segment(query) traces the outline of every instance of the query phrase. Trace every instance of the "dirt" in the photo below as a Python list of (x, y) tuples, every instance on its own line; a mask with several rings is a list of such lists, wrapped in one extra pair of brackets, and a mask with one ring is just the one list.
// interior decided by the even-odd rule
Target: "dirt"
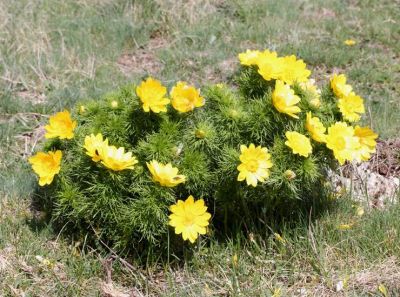
[(228, 59), (222, 61), (216, 65), (208, 67), (206, 67), (205, 72), (205, 79), (203, 78), (204, 81), (208, 83), (218, 83), (224, 81), (225, 81), (231, 76), (232, 76), (238, 64), (237, 57)]
[(400, 138), (395, 139), (391, 139), (384, 141), (378, 141), (377, 146), (377, 151), (372, 157), (368, 163), (368, 167), (371, 171), (379, 174), (386, 177), (391, 177), (391, 176), (399, 178), (400, 176)]
[(154, 36), (146, 45), (139, 48), (131, 52), (125, 52), (119, 57), (117, 61), (117, 65), (121, 71), (125, 76), (129, 77), (136, 74), (147, 74), (155, 76), (161, 72), (163, 68), (163, 63), (157, 58), (156, 51), (166, 46), (168, 43), (167, 39), (166, 39), (161, 36)]
[(41, 93), (31, 90), (24, 90), (16, 93), (18, 97), (22, 99), (27, 102), (31, 102), (33, 104), (42, 104), (46, 102), (46, 98), (45, 94)]

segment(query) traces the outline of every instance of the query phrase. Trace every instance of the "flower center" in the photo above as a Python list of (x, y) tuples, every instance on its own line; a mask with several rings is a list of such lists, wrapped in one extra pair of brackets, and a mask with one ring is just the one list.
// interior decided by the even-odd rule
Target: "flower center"
[(344, 149), (346, 144), (344, 138), (342, 137), (337, 137), (335, 140), (335, 144), (336, 148), (342, 150)]
[(192, 216), (190, 216), (186, 215), (184, 221), (184, 225), (188, 227), (193, 225), (194, 221), (193, 223), (193, 220)]
[(256, 172), (258, 168), (258, 161), (256, 160), (250, 160), (247, 164), (247, 169), (252, 172)]
[(66, 119), (63, 119), (61, 122), (61, 126), (64, 128), (68, 129), (68, 128), (72, 127), (71, 123)]
[(46, 159), (43, 161), (44, 167), (48, 169), (49, 170), (53, 170), (56, 166), (57, 165), (52, 159), (48, 158), (49, 159)]

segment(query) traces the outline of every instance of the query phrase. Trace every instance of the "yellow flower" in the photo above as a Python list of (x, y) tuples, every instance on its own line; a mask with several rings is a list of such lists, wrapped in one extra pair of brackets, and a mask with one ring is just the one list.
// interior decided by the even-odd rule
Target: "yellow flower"
[(363, 100), (360, 96), (356, 95), (353, 91), (347, 96), (343, 97), (338, 100), (338, 106), (343, 116), (343, 118), (351, 122), (356, 122), (360, 120), (360, 114), (363, 114), (365, 111)]
[(352, 39), (348, 39), (344, 41), (344, 44), (348, 46), (352, 46), (356, 44), (356, 41)]
[(101, 156), (103, 152), (104, 149), (108, 147), (108, 139), (103, 140), (103, 137), (101, 133), (96, 134), (98, 135), (91, 134), (90, 136), (86, 136), (84, 142), (84, 147), (86, 150), (86, 154), (91, 157), (94, 162), (97, 162), (101, 160)]
[(237, 168), (239, 172), (237, 180), (240, 181), (244, 181), (246, 178), (247, 185), (257, 186), (258, 181), (263, 182), (269, 177), (269, 170), (273, 165), (270, 159), (271, 155), (268, 153), (268, 149), (260, 146), (256, 147), (254, 144), (250, 144), (250, 146), (241, 145), (240, 149), (241, 151), (240, 159), (241, 163)]
[(355, 137), (353, 127), (349, 126), (343, 122), (336, 122), (335, 124), (328, 128), (328, 133), (326, 137), (326, 143), (327, 147), (333, 151), (335, 158), (339, 161), (340, 165), (344, 164), (346, 160), (351, 161), (357, 158), (359, 147), (360, 149), (360, 143), (358, 137)]
[(43, 257), (40, 255), (36, 255), (35, 258), (36, 258), (39, 263), (40, 261), (41, 266), (43, 266), (49, 269), (53, 269), (55, 266), (55, 261), (53, 260), (48, 259)]
[(317, 86), (314, 79), (310, 79), (305, 82), (300, 82), (299, 85), (303, 90), (309, 92), (312, 96), (312, 100), (311, 98), (310, 102), (313, 106), (317, 108), (320, 107), (321, 102), (320, 104), (321, 91)]
[(357, 125), (354, 130), (354, 133), (356, 137), (358, 137), (360, 145), (359, 152), (358, 150), (359, 156), (359, 160), (362, 161), (366, 161), (370, 159), (372, 153), (375, 153), (376, 143), (376, 139), (378, 138), (378, 134), (374, 133), (372, 130), (367, 127), (361, 127)]
[(74, 135), (73, 132), (78, 122), (72, 120), (69, 111), (65, 110), (57, 113), (49, 118), (49, 125), (45, 126), (46, 131), (45, 138), (54, 138), (58, 137), (61, 139), (72, 139)]
[(272, 102), (274, 106), (279, 112), (284, 113), (294, 118), (298, 119), (297, 113), (301, 112), (301, 110), (296, 104), (300, 102), (300, 97), (294, 94), (294, 92), (289, 85), (283, 84), (285, 83), (277, 79), (275, 86), (275, 88), (272, 94)]
[(311, 71), (306, 68), (306, 64), (301, 59), (297, 60), (296, 56), (292, 55), (291, 56), (287, 56), (283, 57), (283, 70), (280, 79), (286, 83), (290, 85), (291, 85), (295, 82), (306, 82), (311, 73)]
[(240, 53), (238, 56), (239, 59), (242, 66), (243, 65), (248, 66), (257, 64), (258, 60), (258, 57), (260, 53), (260, 51), (247, 49), (246, 52)]
[(249, 57), (246, 62), (257, 65), (259, 69), (258, 71), (261, 76), (267, 81), (274, 79), (281, 80), (290, 85), (297, 81), (298, 82), (306, 82), (311, 72), (306, 68), (306, 64), (301, 59), (297, 60), (296, 56), (292, 55), (283, 57), (278, 57), (276, 52), (271, 52), (268, 50), (261, 52), (251, 52), (245, 57)]
[(200, 96), (200, 92), (192, 86), (187, 85), (185, 82), (179, 82), (172, 88), (171, 92), (172, 104), (173, 108), (181, 112), (188, 112), (193, 110), (194, 108), (204, 106), (205, 102), (204, 98)]
[(148, 168), (152, 175), (154, 181), (155, 181), (161, 184), (160, 185), (168, 187), (174, 187), (181, 183), (183, 183), (186, 181), (186, 177), (183, 175), (178, 175), (178, 168), (173, 167), (170, 163), (164, 165), (160, 163), (153, 159), (150, 163), (146, 163)]
[(379, 292), (383, 294), (382, 295), (385, 297), (386, 297), (390, 296), (388, 295), (388, 291), (385, 286), (384, 284), (379, 284), (378, 289)]
[(358, 206), (356, 209), (356, 215), (360, 217), (364, 215), (365, 212), (363, 207), (362, 206)]
[(170, 206), (170, 210), (172, 213), (169, 217), (169, 225), (175, 228), (175, 234), (182, 234), (183, 240), (188, 240), (193, 244), (197, 238), (199, 234), (206, 235), (206, 228), (209, 224), (209, 221), (211, 217), (211, 214), (207, 212), (207, 205), (206, 207), (203, 198), (195, 201), (193, 196), (189, 196), (186, 201), (178, 200), (176, 204)]
[(275, 288), (273, 292), (273, 293), (272, 297), (280, 297), (282, 296), (282, 292), (281, 288)]
[(352, 91), (352, 86), (347, 84), (346, 83), (346, 76), (343, 74), (339, 74), (341, 75), (334, 74), (332, 78), (330, 80), (330, 85), (336, 97), (341, 98), (348, 96)]
[(39, 177), (39, 186), (43, 186), (47, 184), (51, 184), (53, 180), (55, 175), (59, 173), (60, 169), (60, 165), (62, 156), (62, 151), (58, 150), (54, 152), (43, 153), (45, 152), (38, 152), (36, 155), (29, 158), (29, 163), (31, 164), (34, 171)]
[(339, 230), (343, 231), (348, 230), (352, 228), (354, 224), (352, 223), (348, 223), (350, 224), (340, 224), (338, 227)]
[(106, 146), (99, 152), (100, 154), (101, 163), (106, 167), (114, 171), (121, 171), (127, 169), (133, 169), (134, 165), (138, 163), (137, 159), (133, 156), (131, 152), (125, 153), (125, 149), (122, 147), (117, 148), (114, 146)]
[(325, 140), (326, 134), (325, 136), (326, 129), (318, 117), (312, 117), (312, 113), (311, 112), (307, 112), (306, 117), (306, 124), (305, 126), (308, 132), (309, 132), (312, 139), (318, 142), (325, 142)]
[(286, 242), (286, 240), (278, 233), (273, 233), (276, 240), (283, 244), (287, 243)]
[(165, 97), (167, 90), (159, 81), (149, 77), (144, 81), (136, 88), (136, 92), (143, 104), (142, 108), (146, 112), (152, 111), (156, 113), (165, 112), (167, 111), (166, 105), (170, 103), (170, 100)]
[(285, 145), (291, 148), (294, 154), (298, 154), (301, 156), (308, 157), (312, 152), (312, 148), (310, 140), (305, 136), (297, 132), (291, 131), (287, 131), (285, 134), (287, 139), (288, 139), (285, 143)]
[(278, 79), (281, 77), (284, 65), (283, 62), (283, 58), (278, 57), (276, 52), (271, 52), (267, 50), (265, 50), (265, 51), (259, 54), (257, 58), (258, 73), (267, 81), (274, 79)]

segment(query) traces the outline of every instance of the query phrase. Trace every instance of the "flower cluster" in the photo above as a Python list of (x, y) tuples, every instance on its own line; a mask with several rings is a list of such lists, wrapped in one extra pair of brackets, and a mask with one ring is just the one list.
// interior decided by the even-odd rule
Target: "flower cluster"
[[(365, 161), (369, 159), (371, 154), (375, 152), (376, 142), (378, 135), (372, 131), (369, 127), (350, 126), (345, 122), (338, 122), (328, 128), (327, 143), (327, 147), (333, 150), (335, 156), (341, 165), (346, 161), (351, 161), (355, 160), (360, 161)], [(334, 74), (329, 82), (333, 93), (338, 99), (337, 105), (343, 117), (343, 119), (349, 122), (356, 122), (360, 120), (361, 116), (365, 111), (364, 103), (362, 98), (355, 94), (351, 85), (347, 84), (347, 77), (343, 74)]]
[[(54, 176), (60, 172), (60, 166), (62, 157), (62, 153), (59, 149), (58, 151), (45, 153), (46, 152), (39, 152), (34, 156), (32, 156), (29, 160), (35, 173), (39, 176), (39, 185), (42, 186), (51, 184), (54, 178)], [(69, 111), (64, 110), (64, 111), (56, 113), (55, 115), (51, 116), (49, 120), (49, 124), (45, 126), (46, 133), (44, 138), (72, 139), (74, 136), (74, 131), (78, 122), (72, 120)]]
[(100, 162), (106, 167), (114, 171), (121, 171), (127, 169), (134, 169), (134, 165), (138, 163), (137, 159), (133, 156), (131, 152), (125, 153), (125, 147), (118, 147), (108, 145), (108, 139), (103, 140), (103, 137), (101, 133), (96, 134), (98, 135), (91, 134), (90, 136), (86, 136), (84, 142), (84, 147), (86, 150), (86, 155), (90, 156), (94, 162)]
[[(167, 92), (167, 88), (162, 85), (159, 81), (149, 77), (136, 88), (136, 92), (142, 103), (142, 107), (145, 112), (153, 111), (154, 113), (167, 112), (167, 106), (171, 101), (170, 99), (166, 98)], [(204, 98), (200, 96), (200, 91), (189, 85), (185, 82), (179, 81), (171, 90), (170, 95), (172, 99), (172, 104), (173, 108), (179, 112), (184, 113), (194, 110), (195, 108), (203, 106), (205, 102)]]
[[(241, 64), (246, 67), (256, 67), (264, 80), (268, 81), (275, 80), (275, 87), (272, 93), (272, 103), (276, 110), (298, 120), (301, 109), (298, 105), (301, 99), (290, 86), (297, 83), (303, 90), (312, 93), (313, 99), (309, 101), (316, 109), (321, 106), (320, 96), (321, 92), (316, 86), (314, 80), (308, 78), (311, 73), (306, 67), (305, 63), (294, 56), (278, 57), (277, 53), (269, 51), (248, 50), (238, 55)], [(313, 117), (310, 110), (306, 115), (305, 127), (312, 140), (321, 143), (325, 143), (328, 148), (332, 150), (335, 157), (341, 165), (346, 161), (364, 161), (369, 159), (371, 154), (375, 152), (376, 140), (378, 136), (369, 127), (350, 126), (345, 122), (338, 121), (327, 129), (318, 117)], [(338, 99), (337, 106), (345, 121), (352, 122), (358, 122), (365, 111), (363, 99), (354, 92), (352, 86), (346, 83), (346, 76), (334, 74), (330, 80), (330, 86), (333, 93)], [(297, 131), (287, 131), (285, 134), (287, 139), (285, 143), (294, 153), (307, 158), (312, 152), (312, 145), (309, 138)]]
[(267, 81), (274, 80), (279, 80), (284, 82), (289, 85), (292, 85), (296, 82), (307, 82), (310, 75), (311, 71), (306, 68), (306, 64), (300, 59), (298, 60), (295, 55), (280, 57), (279, 58), (276, 52), (272, 52), (268, 50), (261, 51), (255, 50), (247, 50), (246, 52), (239, 54), (239, 59), (242, 65), (249, 66), (255, 65), (258, 69), (258, 73)]
[[(178, 200), (177, 204), (171, 206), (170, 225), (174, 227), (176, 234), (182, 234), (183, 240), (188, 240), (193, 243), (197, 239), (199, 234), (205, 234), (211, 215), (206, 212), (207, 208), (204, 204), (204, 200), (200, 199), (195, 202), (193, 196), (189, 196), (185, 202)], [(102, 133), (96, 135), (92, 134), (85, 137), (83, 146), (86, 155), (90, 157), (93, 162), (99, 162), (107, 168), (113, 171), (120, 171), (128, 169), (134, 169), (134, 165), (139, 161), (133, 156), (131, 152), (126, 152), (124, 147), (117, 147), (110, 145), (108, 138), (104, 139)], [(39, 186), (51, 185), (55, 175), (60, 172), (61, 164), (62, 152), (59, 150), (50, 153), (39, 152), (29, 160), (35, 173), (39, 175)], [(186, 181), (186, 176), (178, 174), (178, 168), (174, 167), (169, 163), (165, 165), (154, 160), (146, 164), (154, 181), (164, 187), (174, 187)], [(182, 112), (191, 110), (204, 104), (204, 100), (199, 101), (199, 92), (193, 88), (189, 87), (184, 83), (180, 82), (172, 89), (173, 104), (176, 109)], [(75, 136), (73, 132), (76, 126), (76, 121), (72, 121), (69, 111), (62, 111), (50, 117), (50, 123), (46, 128), (47, 132), (46, 138), (55, 137), (71, 139)], [(157, 97), (151, 97), (150, 94), (157, 96), (157, 92), (164, 89), (159, 83), (150, 78), (142, 84), (138, 92), (144, 98), (148, 98), (150, 101), (143, 100), (143, 108), (146, 112), (150, 109), (156, 112), (163, 111), (165, 106), (161, 106), (169, 99), (161, 99), (157, 104)], [(81, 105), (80, 112), (85, 111)], [(112, 108), (115, 108), (112, 103)]]
[(375, 152), (376, 142), (378, 135), (371, 130), (370, 128), (357, 126), (354, 128), (348, 125), (344, 122), (338, 122), (328, 128), (328, 133), (326, 139), (326, 144), (333, 152), (335, 157), (342, 166), (347, 161), (351, 161), (355, 160), (360, 161), (366, 161), (370, 158), (371, 154)]
[(356, 122), (360, 120), (361, 114), (365, 113), (364, 103), (362, 98), (353, 92), (352, 86), (346, 83), (346, 76), (343, 74), (338, 75), (334, 74), (330, 81), (332, 90), (335, 95), (338, 99), (338, 105), (339, 109), (342, 114), (344, 119), (350, 122)]
[(249, 50), (238, 55), (242, 68), (236, 79), (238, 90), (229, 88), (226, 84), (218, 84), (208, 87), (200, 94), (200, 90), (182, 80), (168, 88), (152, 77), (146, 78), (134, 88), (130, 85), (106, 96), (106, 100), (94, 100), (78, 106), (73, 120), (68, 111), (62, 111), (50, 117), (46, 130), (46, 138), (59, 138), (46, 146), (46, 152), (39, 152), (28, 160), (39, 178), (42, 191), (50, 190), (55, 196), (56, 215), (85, 231), (93, 226), (119, 248), (144, 243), (161, 243), (168, 235), (168, 225), (186, 241), (193, 243), (202, 235), (206, 234), (212, 217), (206, 204), (212, 207), (214, 227), (227, 226), (237, 218), (245, 220), (247, 214), (273, 213), (278, 205), (289, 205), (286, 200), (298, 201), (316, 196), (322, 182), (320, 178), (324, 168), (332, 165), (334, 158), (341, 164), (368, 160), (375, 151), (377, 135), (370, 128), (356, 125), (365, 111), (363, 99), (355, 93), (344, 74), (333, 74), (323, 93), (311, 76), (306, 64), (295, 56), (280, 56), (274, 51)]

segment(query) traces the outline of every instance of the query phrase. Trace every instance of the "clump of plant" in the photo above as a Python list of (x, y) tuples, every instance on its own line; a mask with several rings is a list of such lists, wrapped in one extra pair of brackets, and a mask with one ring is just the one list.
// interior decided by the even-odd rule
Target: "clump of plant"
[(268, 216), (280, 215), (277, 210), (288, 214), (297, 212), (297, 202), (315, 199), (321, 193), (326, 168), (349, 162), (368, 160), (375, 149), (377, 135), (368, 127), (353, 126), (364, 112), (363, 99), (355, 93), (343, 74), (333, 76), (328, 84), (321, 91), (310, 77), (311, 73), (304, 62), (293, 56), (279, 57), (276, 52), (247, 50), (239, 55), (241, 68), (235, 80), (236, 89), (220, 84), (206, 87), (201, 91), (185, 82), (178, 82), (169, 90), (159, 81), (149, 77), (137, 86), (127, 86), (100, 99), (81, 103), (72, 114), (66, 110), (51, 116), (47, 129), (44, 152), (39, 152), (28, 160), (39, 177), (38, 202), (52, 211), (52, 221), (80, 236), (99, 240), (118, 250), (164, 249), (182, 245), (185, 240), (193, 243), (202, 235), (206, 237), (214, 231), (224, 233), (231, 226), (261, 221)]

